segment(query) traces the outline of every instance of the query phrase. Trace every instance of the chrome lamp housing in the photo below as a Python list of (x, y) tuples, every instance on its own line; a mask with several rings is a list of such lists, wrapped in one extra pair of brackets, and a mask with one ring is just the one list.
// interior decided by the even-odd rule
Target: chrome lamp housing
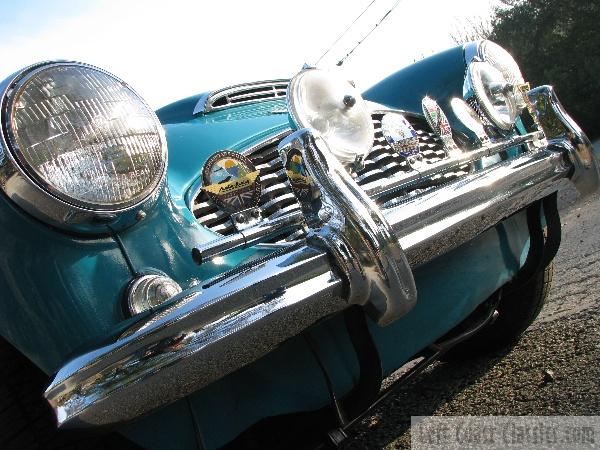
[(463, 96), (465, 100), (480, 116), (484, 123), (489, 125), (503, 133), (512, 130), (521, 112), (526, 106), (520, 87), (526, 84), (517, 63), (511, 55), (504, 48), (490, 41), (485, 40), (480, 42), (469, 44), (465, 49), (465, 57), (467, 64), (467, 70), (463, 90)]
[(0, 85), (0, 121), (2, 128), (0, 139), (0, 185), (7, 196), (28, 213), (54, 226), (78, 232), (107, 232), (106, 226), (122, 227), (134, 223), (140, 211), (154, 204), (164, 180), (167, 166), (167, 147), (163, 129), (154, 112), (132, 88), (113, 75), (90, 65), (74, 62), (47, 62), (31, 66), (15, 74)]
[(330, 150), (340, 162), (346, 165), (362, 161), (371, 149), (373, 144), (374, 130), (369, 109), (364, 99), (353, 84), (334, 72), (310, 67), (302, 70), (289, 83), (287, 96), (288, 108), (294, 126), (298, 129), (309, 128), (318, 131), (330, 146)]

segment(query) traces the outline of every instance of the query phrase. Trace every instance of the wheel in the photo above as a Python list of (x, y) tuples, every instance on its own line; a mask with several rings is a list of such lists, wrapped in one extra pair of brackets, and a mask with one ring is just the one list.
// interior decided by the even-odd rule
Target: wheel
[(529, 282), (523, 285), (512, 287), (507, 285), (498, 304), (497, 310), (499, 314), (497, 319), (491, 324), (469, 339), (457, 345), (446, 353), (442, 359), (446, 361), (459, 360), (480, 356), (514, 346), (518, 341), (523, 333), (537, 317), (545, 302), (550, 290), (554, 273), (554, 264), (552, 261), (547, 267), (538, 271)]
[(20, 449), (56, 449), (71, 450), (84, 449), (88, 450), (111, 449), (133, 450), (138, 448), (124, 438), (114, 433), (102, 436), (61, 431), (57, 430), (53, 413), (43, 397), (44, 388), (49, 384), (49, 379), (21, 354), (5, 341), (0, 338), (0, 448), (4, 450)]

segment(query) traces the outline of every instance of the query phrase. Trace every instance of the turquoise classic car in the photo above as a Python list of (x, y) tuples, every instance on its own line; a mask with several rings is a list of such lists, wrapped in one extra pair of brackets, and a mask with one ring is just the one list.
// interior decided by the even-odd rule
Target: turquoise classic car
[[(362, 93), (336, 71), (306, 66), (292, 78), (237, 85), (183, 99), (154, 112), (127, 84), (102, 69), (76, 62), (47, 62), (29, 66), (1, 82), (0, 227), (4, 236), (0, 264), (0, 390), (0, 448), (110, 447), (162, 449), (311, 446), (340, 443), (375, 403), (436, 360), (465, 358), (514, 344), (543, 306), (560, 237), (556, 191), (574, 185), (583, 196), (598, 189), (598, 157), (585, 135), (564, 110), (551, 86), (529, 87), (510, 53), (490, 41), (480, 41), (453, 48), (404, 68)], [(382, 391), (382, 379), (405, 366), (397, 381)]]

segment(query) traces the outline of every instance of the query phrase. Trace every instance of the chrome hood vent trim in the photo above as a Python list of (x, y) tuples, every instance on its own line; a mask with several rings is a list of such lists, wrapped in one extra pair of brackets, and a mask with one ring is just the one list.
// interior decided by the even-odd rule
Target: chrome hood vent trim
[(289, 79), (279, 79), (277, 80), (272, 80), (255, 82), (236, 85), (209, 92), (201, 96), (194, 109), (193, 113), (194, 115), (206, 113), (213, 111), (225, 109), (230, 107), (280, 98), (285, 98), (287, 94), (287, 88), (289, 83)]

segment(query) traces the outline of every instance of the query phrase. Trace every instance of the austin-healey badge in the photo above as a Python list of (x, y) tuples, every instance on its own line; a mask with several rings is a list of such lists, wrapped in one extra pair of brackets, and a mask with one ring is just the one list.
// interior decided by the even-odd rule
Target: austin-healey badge
[(205, 164), (202, 173), (203, 189), (211, 200), (220, 208), (230, 214), (258, 206), (261, 192), (260, 172), (247, 157), (232, 151), (220, 151), (211, 156)]

